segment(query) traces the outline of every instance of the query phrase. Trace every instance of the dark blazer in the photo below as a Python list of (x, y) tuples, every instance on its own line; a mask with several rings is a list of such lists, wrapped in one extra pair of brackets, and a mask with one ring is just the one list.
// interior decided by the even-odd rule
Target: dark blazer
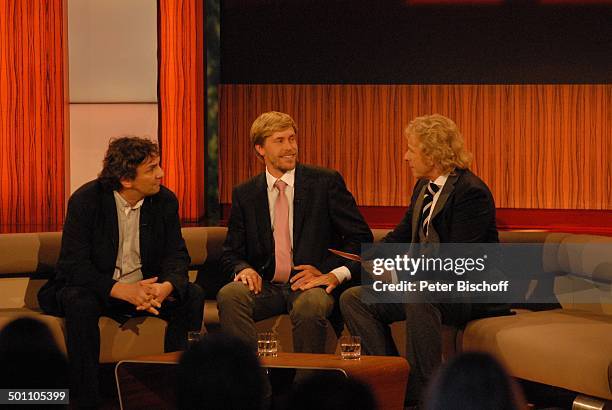
[[(42, 309), (48, 312), (58, 311), (55, 305), (55, 292), (65, 286), (77, 286), (89, 288), (95, 292), (103, 302), (108, 303), (111, 289), (116, 282), (113, 278), (119, 242), (117, 210), (113, 192), (107, 189), (96, 179), (80, 187), (70, 198), (62, 238), (61, 251), (56, 270), (56, 274), (39, 293), (39, 301)], [(178, 202), (175, 195), (169, 190), (162, 186), (158, 194), (146, 197), (140, 211), (140, 250), (143, 278), (158, 276), (158, 282), (170, 281), (174, 288), (173, 295), (180, 300), (184, 298), (188, 283), (187, 273), (190, 260), (181, 232), (178, 214)]]
[[(499, 241), (496, 223), (494, 199), (487, 185), (469, 170), (456, 169), (449, 177), (441, 192), (432, 214), (427, 242), (440, 243), (495, 243)], [(424, 193), (429, 180), (421, 178), (415, 185), (409, 207), (401, 222), (382, 241), (390, 243), (412, 243), (419, 242), (419, 233)]]
[[(318, 268), (321, 272), (326, 273), (340, 266), (347, 266), (350, 270), (353, 278), (358, 277), (360, 269), (359, 265), (330, 253), (327, 248), (334, 248), (353, 253), (360, 253), (361, 243), (371, 243), (373, 239), (371, 231), (357, 208), (356, 203), (351, 193), (347, 190), (344, 180), (338, 172), (314, 166), (298, 164), (295, 173), (295, 181), (293, 211), (293, 265), (309, 264)], [(272, 280), (275, 269), (275, 249), (270, 217), (265, 171), (257, 176), (235, 187), (232, 196), (232, 206), (228, 226), (228, 233), (223, 248), (221, 263), (223, 272), (231, 278), (243, 269), (250, 267), (254, 269), (266, 280)]]
[[(416, 183), (408, 210), (399, 225), (382, 240), (388, 243), (415, 243), (419, 242), (438, 243), (495, 243), (499, 242), (498, 234), (496, 226), (495, 207), (493, 196), (486, 184), (469, 170), (456, 169), (448, 178), (441, 192), (432, 214), (428, 235), (425, 241), (420, 241), (419, 232), (421, 228), (421, 215), (425, 190), (429, 180), (421, 179)], [(464, 323), (471, 319), (511, 314), (508, 304), (492, 303), (480, 303), (476, 304), (454, 304), (450, 311), (459, 318), (454, 321)]]

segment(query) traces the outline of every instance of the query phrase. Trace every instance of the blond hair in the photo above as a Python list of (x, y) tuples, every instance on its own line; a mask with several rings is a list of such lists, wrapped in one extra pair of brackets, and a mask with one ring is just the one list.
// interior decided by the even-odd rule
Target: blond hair
[[(275, 111), (271, 111), (261, 114), (253, 123), (250, 132), (250, 138), (252, 146), (255, 149), (256, 144), (262, 146), (266, 138), (277, 132), (286, 130), (287, 129), (292, 128), (297, 135), (297, 126), (292, 117), (284, 113)], [(260, 156), (256, 151), (258, 157)]]
[(405, 136), (414, 135), (420, 143), (423, 154), (431, 159), (440, 169), (443, 174), (450, 173), (454, 168), (464, 169), (468, 168), (472, 160), (472, 154), (464, 147), (464, 140), (457, 126), (451, 119), (439, 114), (432, 114), (418, 117), (411, 121), (405, 130)]

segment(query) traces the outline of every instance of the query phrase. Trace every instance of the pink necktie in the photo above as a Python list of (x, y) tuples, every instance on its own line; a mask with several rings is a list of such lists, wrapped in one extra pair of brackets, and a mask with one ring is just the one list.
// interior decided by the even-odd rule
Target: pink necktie
[(279, 194), (275, 202), (274, 228), (275, 254), (275, 259), (276, 267), (273, 282), (287, 283), (291, 270), (291, 245), (289, 227), (289, 206), (285, 191), (287, 184), (280, 179), (275, 182), (274, 186), (278, 189)]

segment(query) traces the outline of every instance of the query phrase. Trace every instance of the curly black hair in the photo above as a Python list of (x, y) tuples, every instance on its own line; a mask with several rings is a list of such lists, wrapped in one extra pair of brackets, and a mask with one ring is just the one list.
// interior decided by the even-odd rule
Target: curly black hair
[(159, 149), (158, 144), (148, 139), (132, 136), (123, 137), (112, 139), (107, 150), (103, 163), (103, 168), (98, 177), (100, 181), (107, 189), (114, 190), (119, 190), (122, 186), (120, 181), (123, 179), (135, 179), (138, 166), (150, 157), (155, 157), (159, 156)]

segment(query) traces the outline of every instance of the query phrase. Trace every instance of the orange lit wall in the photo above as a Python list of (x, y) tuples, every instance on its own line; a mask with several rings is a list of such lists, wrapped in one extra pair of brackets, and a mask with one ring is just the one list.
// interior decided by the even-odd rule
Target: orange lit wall
[(261, 171), (263, 167), (256, 159), (249, 144), (249, 131), (252, 121), (263, 111), (280, 110), (293, 116), (299, 127), (298, 137), (300, 161), (338, 169), (344, 176), (348, 186), (361, 206), (404, 206), (408, 204), (414, 180), (402, 158), (406, 148), (403, 129), (414, 116), (437, 112), (453, 118), (464, 134), (468, 148), (474, 153), (475, 161), (472, 168), (491, 188), (498, 208), (612, 210), (612, 85), (223, 85), (220, 89), (220, 202), (231, 203), (231, 189), (233, 185)]
[(59, 230), (63, 221), (65, 198), (65, 147), (68, 142), (67, 131), (65, 77), (65, 2), (58, 0), (17, 1), (9, 0), (0, 0), (0, 232), (13, 232)]
[(163, 183), (176, 193), (179, 200), (181, 219), (186, 222), (196, 222), (204, 215), (204, 73), (202, 53), (203, 49), (202, 21), (203, 17), (202, 0), (159, 0), (159, 48), (160, 52), (159, 81), (160, 128), (159, 139), (162, 155), (162, 166), (166, 175)]

